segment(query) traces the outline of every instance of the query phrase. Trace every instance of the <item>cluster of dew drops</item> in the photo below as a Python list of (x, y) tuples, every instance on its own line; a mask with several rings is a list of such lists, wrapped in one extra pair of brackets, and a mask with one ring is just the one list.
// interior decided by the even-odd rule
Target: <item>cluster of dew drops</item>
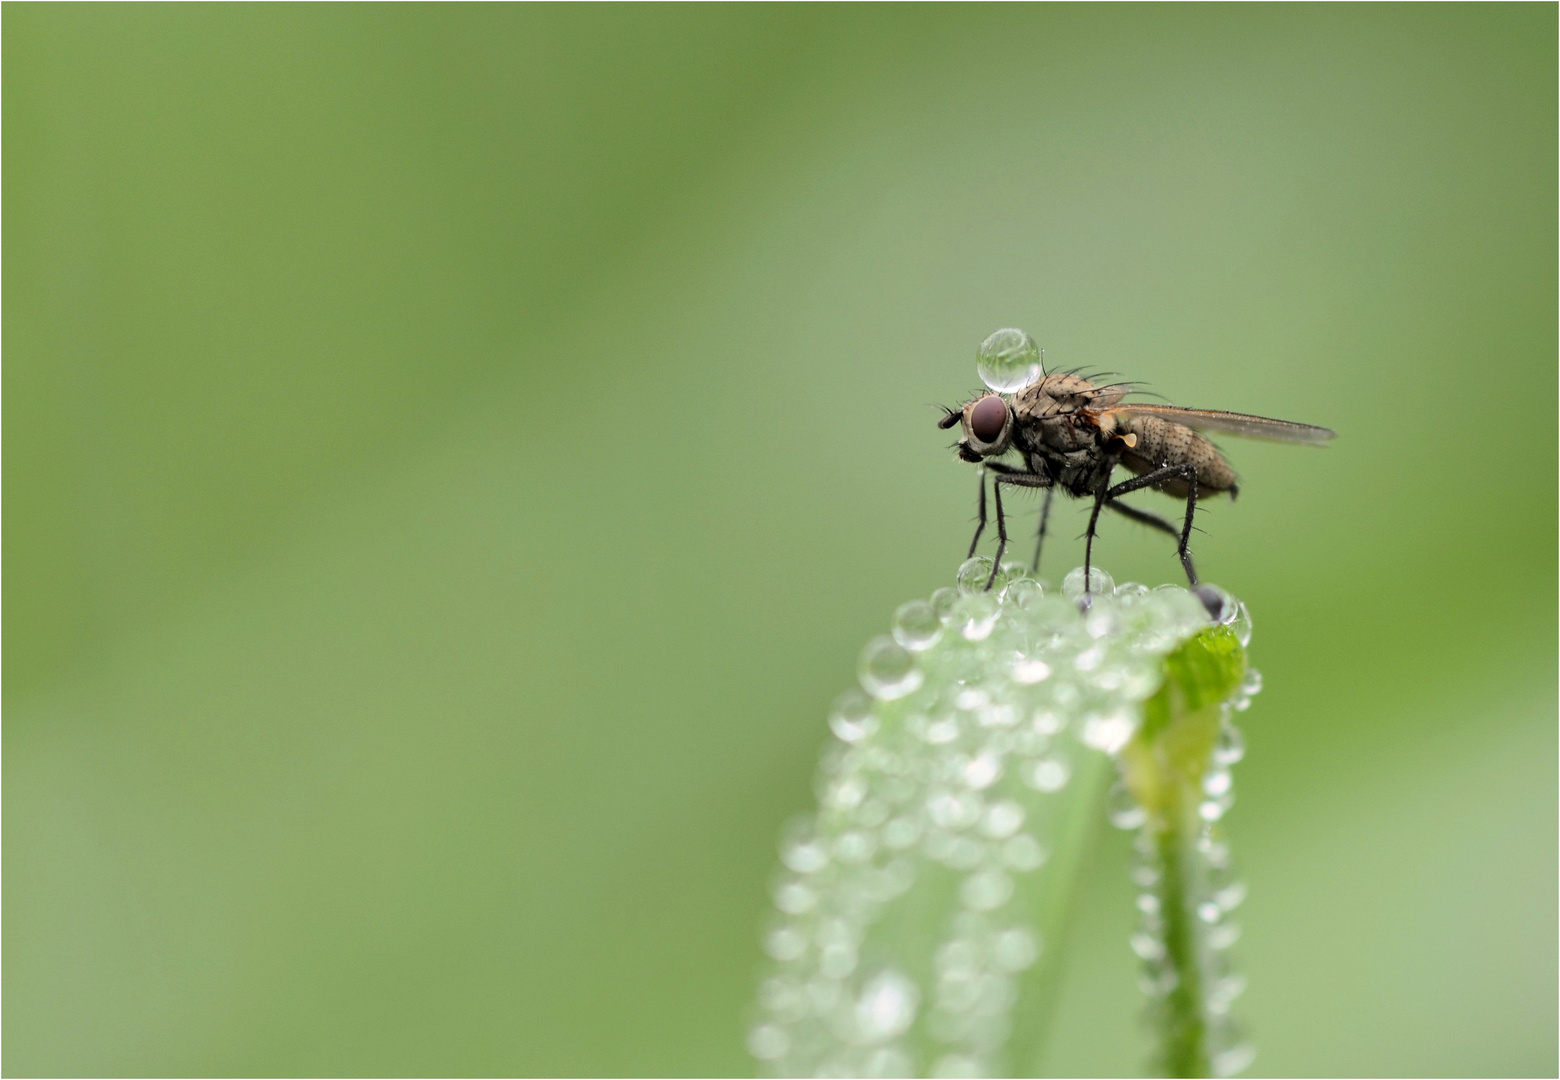
[[(1143, 703), (1161, 684), (1161, 658), (1210, 623), (1200, 598), (1179, 586), (1116, 585), (1103, 570), (1092, 569), (1085, 610), (1083, 571), (1075, 568), (1057, 591), (1015, 564), (1003, 564), (988, 591), (992, 560), (977, 556), (961, 566), (956, 584), (899, 607), (890, 634), (869, 642), (858, 662), (859, 687), (839, 696), (828, 719), (833, 735), (818, 772), (818, 810), (787, 829), (773, 892), (775, 910), (763, 943), (771, 961), (748, 1037), (749, 1050), (772, 1074), (802, 1076), (999, 1075), (1020, 977), (1046, 949), (1034, 921), (1050, 848), (1074, 806), (1075, 777), (1122, 749), (1137, 727)], [(1228, 764), (1238, 757), (1238, 737), (1230, 727), (1220, 744), (1225, 764), (1210, 774), (1210, 803), (1228, 807)], [(1244, 605), (1225, 597), (1220, 618), (1246, 642), (1251, 626)], [(1123, 792), (1113, 792), (1112, 818), (1121, 827), (1138, 826)]]

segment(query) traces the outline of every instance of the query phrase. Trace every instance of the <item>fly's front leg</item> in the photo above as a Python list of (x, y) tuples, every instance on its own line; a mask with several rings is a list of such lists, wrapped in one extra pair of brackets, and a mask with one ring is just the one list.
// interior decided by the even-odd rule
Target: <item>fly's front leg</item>
[(1054, 494), (1054, 488), (1049, 488), (1046, 493), (1042, 507), (1036, 545), (1031, 565), (1031, 573), (1037, 574), (1043, 545), (1047, 530), (1048, 519)]
[[(1188, 463), (1166, 466), (1115, 486), (1105, 493), (1105, 499), (1113, 500), (1124, 494), (1173, 479), (1182, 479), (1188, 486), (1187, 505), (1183, 528), (1179, 535), (1177, 552), (1191, 586), (1198, 586), (1198, 580), (1189, 548), (1189, 537), (1193, 526), (1197, 494), (1197, 481), (1195, 467)], [(1128, 512), (1118, 505), (1117, 510)], [(1131, 512), (1127, 516), (1137, 516)]]
[(1035, 474), (1003, 471), (994, 482), (994, 492), (996, 503), (996, 515), (998, 534), (998, 545), (991, 572), (986, 583), (986, 590), (990, 590), (993, 586), (995, 578), (1000, 569), (1002, 556), (1008, 541), (1005, 525), (1005, 516), (1002, 499), (1002, 489), (1004, 485), (1026, 487), (1051, 487), (1049, 480)]
[(966, 561), (974, 556), (979, 541), (987, 522), (986, 499), (986, 471), (984, 465), (978, 469), (979, 482), (978, 495), (978, 523), (967, 554)]

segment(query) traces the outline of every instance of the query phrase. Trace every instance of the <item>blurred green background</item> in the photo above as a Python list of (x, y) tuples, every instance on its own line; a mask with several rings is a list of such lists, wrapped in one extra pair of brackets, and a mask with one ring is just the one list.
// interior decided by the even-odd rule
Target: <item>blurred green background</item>
[[(1261, 412), (1339, 429), (1326, 451), (1227, 442), (1245, 491), (1204, 515), (1199, 565), (1251, 605), (1266, 690), (1250, 713), (1231, 831), (1251, 888), (1240, 949), (1259, 1075), (1553, 1075), (1556, 1071), (1556, 10), (1552, 5), (1415, 7), (7, 6), (4, 19), (5, 371), (4, 1025), (7, 1074), (739, 1074), (778, 827), (808, 804), (826, 707), (897, 603), (949, 582), (968, 539), (975, 481), (932, 422), (972, 387), (974, 346), (998, 325), (1027, 327), (1055, 365), (1122, 370), (1178, 404)], [(1048, 1071), (1126, 1074), (1143, 1067), (1125, 836), (1108, 836), (1089, 871)], [(1098, 551), (1118, 580), (1176, 581), (1170, 545), (1113, 520)], [(1046, 567), (1053, 580), (1081, 559), (1081, 511), (1068, 504)]]

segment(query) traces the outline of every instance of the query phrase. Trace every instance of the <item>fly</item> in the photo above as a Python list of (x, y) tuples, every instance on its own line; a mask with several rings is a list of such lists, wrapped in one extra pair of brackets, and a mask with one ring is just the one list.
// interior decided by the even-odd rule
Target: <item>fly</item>
[[(993, 471), (998, 545), (987, 589), (993, 584), (1008, 542), (1002, 495), (1004, 487), (1042, 488), (1046, 491), (1032, 567), (1037, 570), (1053, 496), (1058, 489), (1073, 497), (1094, 500), (1086, 532), (1084, 604), (1088, 602), (1092, 547), (1101, 511), (1106, 508), (1177, 538), (1177, 553), (1194, 592), (1200, 584), (1188, 545), (1199, 497), (1238, 492), (1237, 475), (1219, 450), (1199, 432), (1212, 432), (1296, 444), (1323, 444), (1336, 436), (1331, 429), (1247, 414), (1122, 401), (1132, 387), (1125, 383), (1100, 385), (1072, 372), (1044, 374), (1006, 397), (993, 391), (981, 394), (938, 420), (939, 429), (963, 425), (956, 452), (963, 461), (981, 464), (977, 524), (968, 555), (973, 556), (987, 522), (985, 470)], [(1122, 496), (1146, 487), (1185, 501), (1184, 521), (1179, 528), (1164, 518), (1119, 501)], [(1119, 465), (1136, 475), (1113, 485), (1112, 475)], [(1016, 453), (1019, 464), (996, 460)]]

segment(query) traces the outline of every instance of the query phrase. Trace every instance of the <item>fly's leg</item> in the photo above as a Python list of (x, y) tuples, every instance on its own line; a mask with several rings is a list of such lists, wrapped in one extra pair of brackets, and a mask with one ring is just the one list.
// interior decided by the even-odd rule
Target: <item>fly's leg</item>
[(1179, 538), (1180, 530), (1170, 522), (1160, 516), (1117, 501), (1107, 501), (1106, 507), (1121, 514), (1130, 519), (1166, 533), (1172, 537)]
[(1046, 534), (1049, 515), (1054, 494), (1054, 487), (1047, 490), (1042, 508), (1036, 544), (1031, 566), (1031, 573), (1037, 574), (1043, 545)]
[(998, 544), (991, 572), (986, 585), (988, 591), (992, 588), (1008, 541), (1005, 525), (1005, 516), (1002, 500), (1002, 489), (1004, 485), (1036, 488), (1041, 487), (1047, 488), (1049, 497), (1051, 485), (1049, 479), (1035, 474), (1004, 470), (997, 477), (994, 483), (998, 537)]
[(978, 522), (966, 557), (966, 561), (974, 556), (979, 541), (987, 522), (986, 499), (986, 469), (982, 467), (978, 469), (979, 478), (978, 511)]
[(1109, 485), (1110, 475), (1114, 468), (1114, 461), (1108, 467), (1100, 483), (1087, 525), (1084, 571), (1084, 591), (1081, 606), (1086, 609), (1090, 606), (1092, 555), (1092, 545), (1096, 532), (1097, 522), (1101, 510), (1109, 496)]
[[(1188, 462), (1161, 468), (1124, 482), (1103, 493), (1103, 500), (1113, 500), (1124, 494), (1173, 479), (1183, 479), (1188, 488), (1186, 512), (1183, 528), (1179, 531), (1177, 553), (1192, 587), (1198, 586), (1198, 580), (1188, 545), (1194, 519), (1197, 495), (1196, 468)], [(1160, 527), (1169, 526), (1168, 522), (1138, 510), (1117, 506), (1118, 511), (1137, 520)], [(1167, 531), (1175, 532), (1172, 525)]]

